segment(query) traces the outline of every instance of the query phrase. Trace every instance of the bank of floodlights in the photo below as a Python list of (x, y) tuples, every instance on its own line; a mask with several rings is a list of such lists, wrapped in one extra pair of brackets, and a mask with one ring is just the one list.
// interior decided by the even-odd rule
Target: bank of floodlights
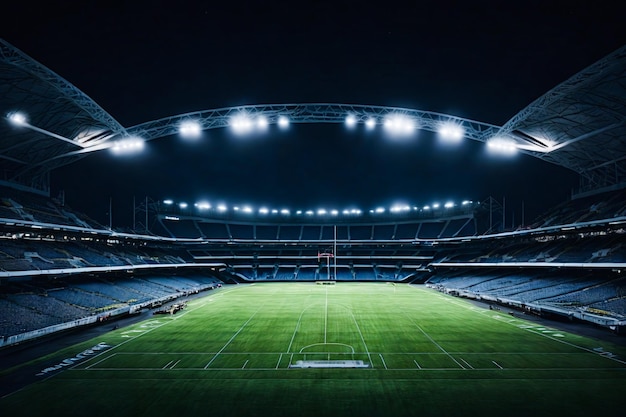
[(463, 126), (459, 124), (452, 122), (445, 122), (440, 125), (438, 129), (438, 133), (440, 138), (444, 141), (448, 143), (457, 143), (463, 139), (465, 132)]
[(517, 153), (518, 149), (514, 141), (509, 139), (501, 138), (494, 138), (487, 141), (486, 145), (489, 152), (495, 154), (507, 156), (511, 156)]
[(114, 154), (119, 155), (124, 155), (133, 154), (142, 151), (144, 148), (144, 140), (140, 138), (136, 137), (129, 137), (114, 142), (110, 149)]
[(383, 126), (386, 132), (390, 135), (394, 137), (404, 137), (412, 135), (417, 127), (415, 122), (412, 118), (407, 115), (401, 114), (391, 114), (386, 116), (383, 122)]
[(186, 120), (182, 121), (179, 127), (179, 133), (182, 137), (186, 138), (190, 138), (192, 139), (200, 137), (202, 131), (200, 123), (194, 120)]

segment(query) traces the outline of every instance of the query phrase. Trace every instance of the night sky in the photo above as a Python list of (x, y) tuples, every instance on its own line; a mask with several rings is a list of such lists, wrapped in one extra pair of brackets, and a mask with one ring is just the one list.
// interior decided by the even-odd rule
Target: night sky
[[(516, 2), (321, 2), (68, 2), (38, 5), (14, 3), (3, 8), (0, 36), (83, 91), (123, 125), (129, 126), (181, 113), (247, 104), (328, 102), (395, 106), (439, 112), (500, 125), (552, 88), (626, 43), (625, 6), (602, 1)], [(450, 200), (506, 198), (511, 217), (521, 218), (520, 207), (524, 201), (527, 219), (566, 199), (578, 183), (576, 174), (522, 154), (510, 160), (487, 157), (482, 143), (466, 141), (456, 148), (441, 148), (433, 134), (421, 130), (411, 141), (389, 141), (376, 132), (348, 131), (341, 125), (292, 125), (287, 132), (272, 126), (266, 135), (236, 138), (226, 130), (210, 130), (199, 141), (186, 142), (175, 136), (151, 140), (142, 155), (132, 158), (118, 158), (104, 151), (52, 172), (52, 196), (64, 189), (67, 204), (107, 225), (109, 200), (113, 199), (114, 226), (128, 225), (133, 211), (133, 198), (170, 199), (192, 203), (200, 200), (281, 208), (302, 209), (359, 207), (364, 210), (397, 202), (421, 205)]]

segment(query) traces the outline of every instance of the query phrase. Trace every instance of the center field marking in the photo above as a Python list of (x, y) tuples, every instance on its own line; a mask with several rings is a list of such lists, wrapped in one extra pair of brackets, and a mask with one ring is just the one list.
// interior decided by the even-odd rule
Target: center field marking
[(327, 341), (327, 331), (328, 311), (328, 286), (325, 286), (325, 313), (324, 332), (324, 343), (328, 342)]

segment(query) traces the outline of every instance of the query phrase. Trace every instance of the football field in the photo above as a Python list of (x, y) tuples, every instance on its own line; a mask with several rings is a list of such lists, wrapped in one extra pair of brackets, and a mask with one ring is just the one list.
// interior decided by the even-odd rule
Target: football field
[(173, 315), (155, 315), (143, 322), (112, 331), (98, 338), (64, 350), (65, 362), (38, 370), (39, 381), (0, 400), (1, 415), (22, 416), (56, 415), (71, 416), (400, 416), (466, 416), (470, 415), (541, 416), (623, 415), (626, 386), (626, 352), (623, 347), (557, 330), (496, 310), (482, 309), (463, 299), (447, 296), (421, 286), (381, 283), (340, 283), (320, 286), (313, 283), (274, 283), (228, 286), (191, 301), (185, 309)]

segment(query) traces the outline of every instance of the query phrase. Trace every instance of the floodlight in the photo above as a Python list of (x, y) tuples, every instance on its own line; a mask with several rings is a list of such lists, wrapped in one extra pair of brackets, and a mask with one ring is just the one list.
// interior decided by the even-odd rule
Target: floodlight
[(459, 142), (464, 136), (464, 128), (460, 125), (452, 122), (448, 122), (440, 125), (438, 131), (440, 137), (447, 142), (454, 143)]
[(235, 211), (239, 211), (240, 207), (239, 209), (239, 206), (234, 206), (233, 209)]
[(345, 121), (346, 125), (348, 128), (352, 128), (356, 125), (357, 121), (356, 117), (352, 114), (350, 114), (346, 117)]
[(289, 215), (290, 213), (291, 212), (287, 209), (282, 209), (281, 208), (280, 213), (284, 215)]
[(268, 126), (269, 123), (266, 117), (262, 115), (256, 118), (256, 125), (258, 129), (263, 130), (265, 130)]
[(244, 213), (248, 213), (249, 214), (253, 212), (252, 208), (249, 206), (244, 206), (242, 209), (242, 210)]
[(339, 213), (339, 211), (335, 209), (334, 209), (330, 211), (330, 214), (334, 216), (337, 216)]
[(415, 121), (408, 116), (401, 114), (389, 114), (385, 119), (383, 125), (386, 130), (391, 134), (395, 136), (406, 136), (411, 134), (415, 129)]
[(428, 211), (432, 208), (428, 205), (427, 205), (423, 207), (423, 210)]
[(241, 114), (236, 115), (231, 118), (230, 125), (235, 133), (239, 134), (243, 134), (248, 133), (252, 130), (253, 126), (252, 121), (248, 115), (244, 113), (239, 113)]
[(432, 208), (434, 209), (438, 209), (440, 206), (440, 204), (438, 203), (434, 203), (433, 205), (432, 203)]
[(342, 212), (342, 214), (346, 215), (350, 214), (350, 210), (346, 209), (345, 208)]
[(179, 203), (179, 207), (182, 209), (184, 209), (188, 207), (188, 204), (184, 202), (180, 202), (182, 203)]
[(327, 210), (322, 208), (323, 209), (318, 209), (317, 212), (318, 215), (325, 215), (327, 214)]
[(365, 123), (367, 129), (370, 130), (374, 129), (376, 125), (376, 120), (373, 118), (369, 118)]
[(143, 150), (144, 146), (144, 141), (140, 138), (134, 137), (130, 137), (115, 142), (111, 148), (111, 151), (116, 154), (131, 154)]
[(385, 208), (381, 207), (379, 207), (375, 209), (375, 213), (383, 213), (385, 212)]
[(302, 210), (297, 210), (296, 213), (297, 215), (301, 215), (302, 214)]
[(306, 215), (310, 215), (309, 216), (314, 214), (314, 211), (312, 210), (307, 210), (306, 213)]
[(173, 200), (169, 199), (165, 199), (167, 200), (163, 200), (163, 203), (167, 205), (171, 205), (173, 204)]
[(452, 208), (454, 207), (454, 203), (452, 202), (446, 202), (444, 206), (445, 208), (450, 209), (448, 208)]
[(186, 120), (180, 123), (179, 132), (183, 137), (188, 138), (198, 138), (201, 134), (201, 126), (197, 121), (193, 120)]
[(273, 214), (278, 214), (278, 210), (276, 209), (272, 209), (271, 212)]
[(278, 123), (279, 127), (283, 128), (287, 128), (288, 127), (290, 123), (289, 119), (285, 116), (280, 116), (278, 120)]
[(199, 203), (195, 203), (195, 207), (201, 210), (206, 210), (211, 208), (211, 207), (210, 203), (206, 202), (197, 202)]
[(18, 112), (15, 112), (8, 114), (7, 117), (12, 124), (16, 125), (25, 125), (27, 121), (26, 116), (22, 113)]
[(514, 155), (517, 151), (517, 147), (514, 141), (502, 138), (494, 138), (487, 141), (487, 147), (490, 153), (498, 154), (508, 156)]
[(264, 207), (263, 207), (259, 209), (259, 213), (262, 214), (267, 214), (269, 213), (269, 209)]
[(472, 201), (468, 200), (464, 200), (462, 203), (463, 206), (467, 205), (472, 203)]
[(217, 207), (217, 209), (219, 212), (223, 212), (227, 211), (227, 206), (223, 204), (219, 204)]

